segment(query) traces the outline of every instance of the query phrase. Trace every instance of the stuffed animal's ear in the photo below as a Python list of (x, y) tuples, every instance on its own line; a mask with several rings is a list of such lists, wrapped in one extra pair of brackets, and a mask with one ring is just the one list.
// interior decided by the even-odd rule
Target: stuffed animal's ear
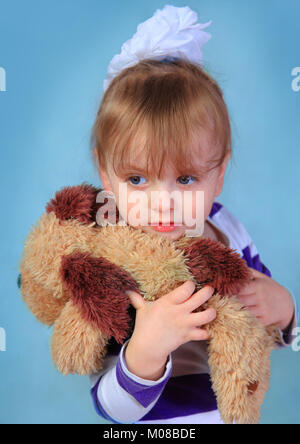
[[(210, 285), (215, 288), (218, 293), (222, 295), (234, 295), (249, 281), (251, 274), (249, 269), (246, 263), (235, 250), (225, 246), (219, 242), (205, 238), (193, 239), (189, 244), (182, 247), (186, 260), (186, 264), (197, 281), (201, 284)], [(177, 244), (180, 248), (180, 243)]]
[(68, 186), (63, 188), (55, 193), (55, 197), (50, 200), (46, 207), (46, 212), (49, 213), (53, 211), (58, 219), (61, 220), (76, 219), (83, 223), (91, 223), (94, 219), (96, 208), (96, 195), (99, 190), (93, 186), (85, 183), (77, 186)]
[(90, 253), (78, 251), (62, 257), (61, 262), (60, 274), (63, 284), (67, 288), (70, 298), (61, 312), (59, 318), (55, 321), (51, 347), (52, 357), (58, 369), (64, 374), (72, 373), (87, 374), (95, 372), (99, 370), (106, 351), (106, 347), (110, 338), (114, 337), (120, 344), (126, 339), (129, 331), (132, 327), (132, 319), (129, 313), (129, 298), (124, 294), (126, 290), (139, 291), (136, 283), (129, 273), (102, 257), (93, 257)]
[(129, 297), (125, 294), (126, 290), (132, 290), (139, 293), (139, 289), (137, 283), (128, 272), (103, 257), (94, 257), (88, 252), (83, 252), (77, 251), (70, 255), (62, 256), (60, 274), (63, 284), (67, 289), (73, 304), (77, 306), (83, 319), (89, 323), (92, 323), (101, 333), (109, 338), (113, 336), (117, 342), (122, 343), (128, 335), (128, 331), (132, 328), (132, 319), (129, 314)]
[[(108, 201), (106, 197), (103, 202), (97, 202), (97, 197), (99, 192), (104, 191), (100, 188), (97, 188), (87, 183), (83, 182), (81, 185), (75, 186), (67, 186), (56, 192), (55, 197), (48, 202), (46, 209), (46, 213), (54, 212), (58, 220), (77, 219), (80, 223), (89, 224), (95, 222), (98, 209)], [(119, 221), (120, 214), (116, 207), (116, 221)]]
[(97, 372), (101, 368), (101, 364), (104, 357), (108, 340), (95, 325), (82, 318), (81, 312), (78, 306), (74, 305), (72, 301), (68, 301), (62, 311), (58, 319), (55, 320), (51, 345), (51, 352), (54, 363), (60, 372), (64, 374), (75, 373), (82, 375)]

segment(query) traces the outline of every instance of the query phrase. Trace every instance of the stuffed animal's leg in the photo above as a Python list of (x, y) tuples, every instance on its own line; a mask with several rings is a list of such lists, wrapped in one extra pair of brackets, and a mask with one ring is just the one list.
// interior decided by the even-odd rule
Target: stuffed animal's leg
[(264, 327), (249, 310), (245, 309), (236, 297), (222, 297), (216, 293), (206, 305), (215, 308), (218, 317), (206, 327), (210, 334), (210, 339), (208, 347), (212, 386), (216, 394), (220, 413), (225, 423), (247, 424), (259, 422), (261, 404), (268, 387), (269, 382), (270, 364), (269, 360), (272, 342)]
[(59, 371), (64, 374), (72, 373), (76, 373), (81, 375), (88, 374), (99, 371), (105, 354), (108, 338), (102, 334), (100, 330), (94, 325), (83, 319), (79, 307), (73, 304), (72, 301), (68, 301), (54, 325), (51, 347), (51, 352), (53, 360)]

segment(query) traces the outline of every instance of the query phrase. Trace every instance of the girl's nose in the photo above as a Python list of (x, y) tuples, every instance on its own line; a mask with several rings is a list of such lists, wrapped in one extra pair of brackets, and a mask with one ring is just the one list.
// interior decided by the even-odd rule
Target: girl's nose
[(151, 189), (149, 199), (149, 203), (152, 209), (160, 213), (162, 213), (166, 212), (170, 210), (174, 210), (174, 190), (171, 190), (170, 187), (165, 186), (162, 186)]
[(149, 207), (149, 211), (151, 223), (156, 223), (159, 221), (164, 223), (173, 222), (176, 224), (182, 224), (183, 212), (183, 208), (182, 195), (181, 191), (172, 189), (167, 189), (157, 188), (152, 196), (152, 202)]

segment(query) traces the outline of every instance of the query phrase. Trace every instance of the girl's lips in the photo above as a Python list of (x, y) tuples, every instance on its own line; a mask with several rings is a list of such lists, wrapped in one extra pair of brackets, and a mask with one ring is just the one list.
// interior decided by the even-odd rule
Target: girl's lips
[(173, 226), (161, 226), (153, 227), (156, 231), (161, 232), (169, 232), (174, 230), (175, 228), (174, 224)]
[(171, 222), (167, 225), (163, 225), (162, 222), (159, 222), (159, 225), (151, 225), (156, 231), (161, 232), (168, 232), (172, 231), (177, 227), (174, 224), (174, 222)]
[(174, 225), (174, 221), (170, 221), (169, 223), (165, 223), (161, 221), (157, 222), (149, 225), (153, 226), (157, 226), (158, 223), (160, 227), (161, 226), (164, 224), (164, 226), (170, 226)]

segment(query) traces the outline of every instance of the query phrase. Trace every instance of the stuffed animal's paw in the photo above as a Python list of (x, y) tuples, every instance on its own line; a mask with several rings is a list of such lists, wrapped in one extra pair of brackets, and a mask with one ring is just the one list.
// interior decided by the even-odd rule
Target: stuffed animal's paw
[(217, 317), (207, 328), (211, 337), (208, 347), (209, 353), (209, 363), (211, 371), (212, 385), (217, 397), (218, 408), (225, 423), (248, 424), (259, 423), (260, 408), (269, 385), (270, 367), (270, 353), (272, 346), (272, 342), (264, 327), (249, 310), (243, 308), (242, 304), (236, 297), (221, 297), (215, 294), (207, 304), (217, 310)]
[(106, 351), (106, 347), (108, 343), (108, 338), (94, 325), (82, 318), (81, 312), (78, 306), (74, 305), (72, 301), (68, 301), (62, 311), (60, 315), (54, 324), (53, 334), (51, 344), (51, 352), (54, 363), (60, 372), (64, 374), (74, 373), (82, 375), (96, 372), (100, 370)]

